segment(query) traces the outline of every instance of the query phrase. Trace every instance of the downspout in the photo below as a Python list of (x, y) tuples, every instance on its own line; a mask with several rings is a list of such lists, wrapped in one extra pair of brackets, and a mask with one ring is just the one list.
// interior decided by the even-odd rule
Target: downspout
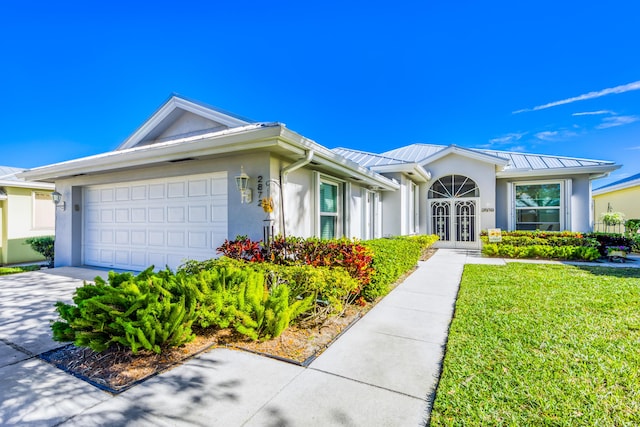
[(281, 195), (280, 199), (282, 218), (282, 235), (286, 240), (285, 220), (284, 203), (285, 185), (287, 181), (287, 175), (292, 172), (308, 164), (312, 161), (314, 154), (314, 150), (308, 150), (306, 154), (305, 158), (299, 160), (281, 169), (279, 179), (280, 183)]

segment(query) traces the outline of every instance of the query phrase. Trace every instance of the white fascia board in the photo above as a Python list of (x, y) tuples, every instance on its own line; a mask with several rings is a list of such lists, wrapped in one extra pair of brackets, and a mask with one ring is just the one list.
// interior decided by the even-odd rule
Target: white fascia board
[(388, 173), (398, 172), (408, 174), (415, 182), (425, 183), (431, 180), (431, 173), (426, 170), (420, 165), (416, 163), (404, 163), (402, 164), (394, 164), (378, 166), (374, 166), (370, 168), (372, 170), (376, 172), (383, 173), (387, 172)]
[(282, 139), (300, 149), (304, 150), (303, 152), (310, 150), (314, 152), (313, 162), (320, 164), (333, 170), (339, 173), (345, 177), (353, 177), (357, 179), (357, 182), (366, 184), (383, 190), (394, 191), (400, 188), (399, 184), (334, 152), (310, 139), (306, 138), (301, 135), (282, 126)]
[(509, 164), (509, 160), (507, 159), (487, 154), (486, 154), (456, 146), (450, 146), (428, 157), (421, 160), (420, 163), (424, 165), (434, 162), (450, 154), (454, 154), (492, 164), (503, 167)]
[(617, 185), (609, 186), (605, 188), (597, 189), (592, 191), (592, 195), (597, 196), (595, 195), (600, 195), (633, 187), (640, 186), (640, 178), (638, 179), (622, 183)]
[(52, 182), (59, 178), (91, 173), (142, 166), (192, 157), (197, 157), (263, 148), (276, 145), (276, 139), (279, 135), (281, 125), (275, 124), (265, 125), (256, 124), (243, 127), (180, 139), (122, 150), (118, 150), (83, 158), (41, 167), (17, 174), (18, 177), (25, 179)]
[(231, 128), (243, 126), (249, 124), (249, 122), (235, 118), (217, 111), (189, 101), (174, 95), (164, 104), (128, 138), (115, 150), (122, 150), (131, 148), (141, 141), (157, 126), (168, 116), (175, 110), (179, 108), (205, 118), (218, 122)]
[(537, 169), (528, 169), (508, 170), (496, 172), (496, 178), (518, 178), (556, 176), (589, 174), (591, 179), (595, 179), (597, 177), (605, 176), (611, 172), (621, 167), (621, 165), (602, 165), (598, 166), (576, 167)]
[(13, 181), (4, 181), (0, 180), (0, 186), (6, 187), (27, 188), (47, 190), (55, 190), (55, 185), (51, 183), (41, 182), (36, 182), (28, 181), (22, 182), (11, 180)]

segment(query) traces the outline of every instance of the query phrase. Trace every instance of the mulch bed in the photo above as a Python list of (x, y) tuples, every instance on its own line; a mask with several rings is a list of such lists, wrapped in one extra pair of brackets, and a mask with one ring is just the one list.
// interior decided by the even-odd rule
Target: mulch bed
[[(330, 318), (321, 325), (309, 328), (305, 328), (294, 326), (287, 329), (277, 338), (263, 342), (250, 340), (245, 336), (230, 330), (194, 330), (196, 337), (193, 341), (177, 348), (169, 348), (158, 354), (144, 350), (134, 354), (127, 347), (114, 347), (99, 353), (87, 348), (79, 348), (71, 344), (42, 354), (39, 357), (55, 366), (104, 390), (115, 394), (126, 390), (149, 378), (174, 367), (188, 359), (213, 348), (234, 348), (252, 352), (303, 366), (307, 366), (344, 332), (375, 305), (368, 303), (365, 307), (349, 306), (342, 315)], [(437, 249), (428, 249), (420, 259), (424, 261), (432, 256)], [(400, 278), (393, 287), (399, 284), (415, 270), (411, 270)]]

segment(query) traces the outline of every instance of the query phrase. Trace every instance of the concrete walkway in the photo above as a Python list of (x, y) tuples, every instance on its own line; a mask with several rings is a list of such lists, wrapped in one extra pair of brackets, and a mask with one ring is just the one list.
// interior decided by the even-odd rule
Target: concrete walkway
[(37, 355), (61, 345), (50, 339), (49, 321), (56, 318), (54, 303), (59, 300), (70, 301), (75, 288), (82, 285), (82, 279), (89, 279), (107, 272), (90, 269), (64, 268), (0, 277), (0, 425), (67, 426), (148, 426), (417, 426), (426, 424), (436, 388), (460, 279), (465, 263), (503, 263), (503, 260), (481, 258), (476, 251), (441, 250), (427, 261), (419, 263), (419, 268), (342, 336), (307, 368), (244, 352), (225, 349), (214, 349), (116, 396), (104, 392), (42, 361)]

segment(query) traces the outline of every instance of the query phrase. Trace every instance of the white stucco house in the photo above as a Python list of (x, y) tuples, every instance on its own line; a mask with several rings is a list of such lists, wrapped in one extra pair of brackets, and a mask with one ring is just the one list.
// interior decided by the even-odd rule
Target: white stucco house
[[(245, 234), (255, 240), (263, 238), (264, 226), (271, 224), (276, 235), (372, 238), (390, 235), (433, 233), (440, 235), (439, 246), (479, 248), (479, 231), (489, 228), (517, 229), (586, 230), (591, 229), (591, 181), (620, 167), (608, 161), (471, 149), (454, 146), (416, 144), (379, 154), (367, 153), (346, 148), (329, 149), (277, 123), (256, 122), (174, 94), (115, 151), (33, 169), (22, 174), (25, 179), (54, 183), (67, 208), (56, 210), (56, 265), (87, 265), (140, 270), (150, 265), (175, 267), (187, 259), (204, 259), (216, 256), (216, 248), (226, 239)], [(273, 198), (273, 222), (269, 222), (260, 202), (268, 196)], [(239, 192), (236, 180), (248, 182), (248, 191)]]

